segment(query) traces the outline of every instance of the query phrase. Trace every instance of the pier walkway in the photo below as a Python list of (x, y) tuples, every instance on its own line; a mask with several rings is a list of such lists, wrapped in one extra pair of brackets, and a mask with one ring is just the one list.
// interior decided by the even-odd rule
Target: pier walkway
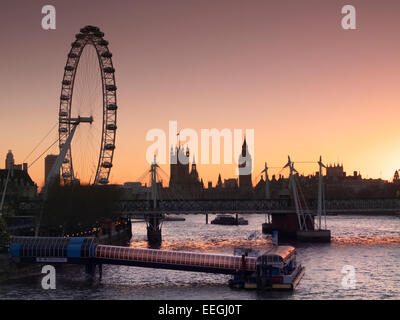
[(214, 254), (190, 252), (178, 251), (170, 251), (102, 245), (96, 243), (94, 238), (61, 238), (45, 237), (41, 238), (29, 237), (14, 237), (10, 245), (9, 252), (12, 258), (20, 262), (30, 263), (79, 264), (90, 266), (91, 271), (97, 265), (107, 264), (179, 270), (224, 274), (252, 273), (256, 270), (257, 262), (257, 257)]

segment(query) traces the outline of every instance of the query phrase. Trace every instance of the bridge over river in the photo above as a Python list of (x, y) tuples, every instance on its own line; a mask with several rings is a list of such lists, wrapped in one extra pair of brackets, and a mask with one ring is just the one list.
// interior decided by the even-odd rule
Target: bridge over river
[[(289, 199), (275, 199), (269, 200), (265, 199), (239, 200), (163, 200), (158, 202), (156, 211), (172, 214), (213, 214), (226, 213), (259, 214), (286, 214), (291, 213), (295, 214), (295, 210), (291, 205)], [(400, 199), (368, 199), (366, 200), (325, 200), (325, 209), (328, 214), (395, 214), (400, 211)], [(151, 201), (145, 200), (121, 200), (116, 205), (116, 211), (123, 215), (139, 215), (154, 212)], [(316, 203), (312, 201), (307, 211), (312, 212), (316, 211)]]

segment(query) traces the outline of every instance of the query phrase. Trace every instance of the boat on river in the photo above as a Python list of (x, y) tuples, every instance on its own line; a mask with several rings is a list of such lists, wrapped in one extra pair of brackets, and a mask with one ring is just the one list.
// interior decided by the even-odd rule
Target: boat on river
[(256, 250), (249, 248), (243, 248), (235, 249), (234, 255), (241, 255), (243, 259), (248, 256), (257, 258), (257, 267), (254, 273), (249, 275), (239, 273), (234, 275), (232, 279), (229, 282), (230, 288), (249, 289), (286, 290), (293, 290), (297, 287), (305, 272), (305, 267), (304, 267), (296, 262), (296, 252), (294, 247), (290, 246), (282, 246), (274, 245), (274, 246), (265, 250)]
[(228, 225), (248, 225), (248, 220), (243, 219), (245, 218), (239, 217), (238, 218), (228, 215), (217, 215), (217, 216), (213, 221), (212, 219), (211, 224)]

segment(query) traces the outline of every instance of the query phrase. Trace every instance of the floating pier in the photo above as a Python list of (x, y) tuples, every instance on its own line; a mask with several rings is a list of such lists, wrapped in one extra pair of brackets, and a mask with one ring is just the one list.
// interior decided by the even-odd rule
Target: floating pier
[(331, 234), (330, 230), (322, 229), (314, 229), (314, 221), (315, 215), (307, 215), (305, 222), (306, 227), (301, 230), (299, 226), (298, 217), (296, 213), (288, 213), (286, 214), (271, 214), (272, 218), (270, 223), (262, 223), (262, 232), (265, 234), (272, 234), (273, 229), (274, 230), (278, 231), (280, 241), (284, 241), (289, 240), (289, 241), (310, 242), (330, 242), (331, 238)]
[(86, 273), (91, 276), (95, 275), (97, 265), (101, 274), (102, 264), (124, 265), (140, 267), (155, 268), (223, 274), (229, 274), (233, 276), (229, 284), (235, 288), (250, 288), (266, 290), (275, 289), (282, 289), (289, 290), (294, 289), (304, 273), (304, 268), (297, 264), (295, 258), (295, 248), (288, 246), (276, 246), (267, 249), (255, 256), (250, 256), (246, 253), (241, 255), (226, 255), (179, 251), (172, 251), (103, 245), (96, 243), (96, 238), (59, 238), (17, 237), (12, 240), (9, 250), (11, 257), (18, 262), (29, 263), (76, 264), (85, 265)]

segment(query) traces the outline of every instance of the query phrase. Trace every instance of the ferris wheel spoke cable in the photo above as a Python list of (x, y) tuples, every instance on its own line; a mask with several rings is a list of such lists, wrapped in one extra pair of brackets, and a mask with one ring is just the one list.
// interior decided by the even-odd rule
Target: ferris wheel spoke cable
[(75, 162), (77, 170), (76, 177), (84, 180), (81, 182), (88, 182), (85, 180), (90, 180), (93, 175), (94, 175), (96, 167), (95, 160), (92, 158), (95, 153), (93, 142), (94, 138), (92, 133), (90, 129), (84, 128), (82, 127), (77, 137), (78, 145), (72, 146), (75, 150)]

